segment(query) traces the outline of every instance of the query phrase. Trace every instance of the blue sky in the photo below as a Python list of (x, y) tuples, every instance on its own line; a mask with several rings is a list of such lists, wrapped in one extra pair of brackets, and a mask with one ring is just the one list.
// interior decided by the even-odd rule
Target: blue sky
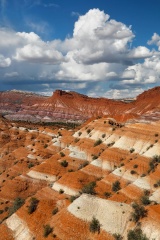
[(130, 1), (126, 0), (99, 0), (101, 1), (89, 0), (83, 2), (79, 0), (75, 1), (57, 0), (0, 0), (0, 91), (15, 89), (40, 93), (50, 95), (55, 89), (59, 89), (75, 91), (95, 97), (103, 96), (101, 97), (115, 98), (135, 96), (149, 88), (160, 85), (160, 30), (159, 26), (160, 18), (160, 0), (134, 0)]

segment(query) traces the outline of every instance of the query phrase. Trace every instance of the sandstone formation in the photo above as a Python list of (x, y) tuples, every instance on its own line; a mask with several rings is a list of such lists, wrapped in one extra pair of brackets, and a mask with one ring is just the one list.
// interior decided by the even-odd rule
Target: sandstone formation
[(15, 90), (11, 91), (4, 92), (0, 92), (0, 113), (8, 119), (13, 120), (22, 120), (34, 122), (66, 122), (68, 121), (81, 123), (90, 118), (100, 116), (105, 116), (112, 117), (119, 121), (125, 121), (131, 119), (138, 119), (141, 121), (154, 121), (160, 119), (160, 87), (156, 87), (139, 95), (136, 100), (132, 101), (133, 102), (118, 101), (102, 98), (91, 98), (84, 95), (73, 92), (67, 92), (60, 90), (56, 90), (51, 97), (46, 97), (38, 95), (31, 93), (20, 92)]
[[(129, 104), (118, 102), (114, 103), (127, 109), (129, 115), (133, 105), (132, 113), (144, 117), (143, 121), (120, 123), (113, 119), (106, 117), (93, 118), (75, 129), (67, 130), (63, 128), (58, 129), (52, 126), (47, 127), (33, 124), (11, 122), (3, 117), (0, 118), (0, 228), (1, 235), (0, 239), (11, 240), (40, 240), (45, 239), (68, 240), (108, 240), (121, 239), (128, 240), (128, 231), (135, 230), (138, 225), (149, 240), (159, 240), (160, 230), (160, 121), (155, 121), (158, 116), (159, 107), (152, 95), (153, 91), (159, 93), (159, 87), (149, 92), (141, 94), (135, 102)], [(61, 93), (57, 92), (59, 99), (63, 99), (63, 94), (67, 95), (66, 107), (67, 111), (75, 109), (76, 116), (80, 116), (80, 110), (75, 106), (78, 101), (69, 101), (72, 97), (83, 99), (84, 102), (91, 101), (86, 97), (75, 94)], [(30, 96), (23, 99), (23, 92), (21, 98), (24, 109), (17, 110), (23, 113), (29, 111), (34, 106)], [(142, 207), (145, 214), (135, 220), (135, 211), (133, 207), (135, 203)], [(33, 96), (42, 108), (45, 101), (53, 103), (55, 95), (50, 98), (42, 98), (38, 96)], [(94, 216), (100, 225), (94, 232), (91, 226)], [(61, 100), (57, 112), (63, 109)], [(15, 93), (15, 101), (18, 101), (19, 94)], [(102, 99), (101, 102), (113, 102), (112, 100), (106, 100)], [(10, 101), (10, 112), (14, 111)], [(150, 121), (149, 111), (154, 121)], [(84, 111), (89, 114), (90, 107)], [(137, 106), (141, 102), (142, 108)]]

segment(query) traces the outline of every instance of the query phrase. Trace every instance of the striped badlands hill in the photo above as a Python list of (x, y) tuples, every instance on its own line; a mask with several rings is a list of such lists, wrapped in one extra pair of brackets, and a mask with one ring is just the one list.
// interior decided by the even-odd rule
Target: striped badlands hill
[(140, 123), (141, 122), (120, 124), (109, 118), (104, 117), (91, 120), (76, 129), (67, 130), (63, 128), (57, 129), (52, 126), (45, 127), (31, 124), (24, 127), (24, 123), (12, 123), (4, 118), (0, 118), (0, 234), (0, 239), (11, 240), (42, 240), (46, 239), (67, 240), (112, 240), (117, 239), (130, 240), (134, 239), (159, 240), (160, 232), (160, 121)]
[(136, 100), (128, 103), (123, 101), (117, 101), (109, 99), (103, 98), (91, 98), (84, 95), (73, 92), (67, 92), (59, 90), (55, 91), (51, 97), (46, 97), (30, 93), (16, 91), (16, 90), (4, 92), (0, 92), (0, 113), (4, 115), (7, 119), (14, 120), (27, 120), (33, 122), (45, 122), (66, 121), (83, 122), (91, 117), (104, 116), (112, 117), (119, 121), (125, 121), (129, 119), (151, 120), (154, 121), (160, 119), (160, 87), (156, 87), (139, 95)]

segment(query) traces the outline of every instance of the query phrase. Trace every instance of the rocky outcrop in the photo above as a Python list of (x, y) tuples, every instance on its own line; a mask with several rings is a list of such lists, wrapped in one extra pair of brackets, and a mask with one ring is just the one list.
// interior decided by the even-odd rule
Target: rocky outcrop
[(73, 92), (67, 92), (60, 90), (56, 90), (51, 97), (47, 97), (25, 92), (13, 91), (0, 92), (0, 113), (5, 116), (5, 118), (12, 120), (22, 120), (34, 122), (65, 122), (69, 121), (74, 122), (83, 122), (88, 119), (92, 117), (103, 116), (107, 116), (112, 117), (118, 120), (123, 122), (129, 119), (154, 120), (159, 119), (160, 115), (160, 87), (156, 87), (141, 94), (132, 102), (125, 103), (124, 101), (118, 101), (109, 99), (101, 98), (91, 98), (87, 96)]
[[(51, 126), (46, 127), (34, 124), (12, 123), (0, 116), (0, 223), (0, 231), (3, 239), (10, 240), (32, 239), (45, 240), (48, 233), (47, 239), (65, 240), (67, 239), (78, 240), (90, 239), (99, 240), (114, 240), (116, 235), (126, 240), (129, 231), (136, 229), (137, 225), (141, 226), (143, 232), (149, 240), (159, 240), (160, 232), (160, 127), (160, 121), (148, 123), (128, 123), (120, 125), (113, 119), (107, 117), (92, 120), (82, 125), (76, 129), (65, 130), (64, 128), (58, 129)], [(142, 206), (147, 213), (139, 219), (138, 223), (134, 221), (133, 214), (134, 210), (132, 202), (136, 202)], [(94, 218), (100, 223), (96, 232), (92, 232), (91, 225)], [(47, 228), (52, 231), (47, 232)]]

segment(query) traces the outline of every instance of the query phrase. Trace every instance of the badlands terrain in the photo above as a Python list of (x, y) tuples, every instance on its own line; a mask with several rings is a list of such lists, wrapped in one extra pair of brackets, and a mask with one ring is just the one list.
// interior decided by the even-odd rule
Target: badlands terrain
[[(57, 91), (50, 97), (43, 97), (32, 94), (21, 93), (14, 91), (0, 93), (0, 107), (2, 115), (0, 119), (0, 240), (40, 240), (44, 239), (69, 240), (154, 240), (160, 240), (160, 86), (139, 95), (135, 101), (129, 103), (104, 99), (91, 99), (80, 94)], [(81, 123), (73, 128), (70, 123), (63, 124), (40, 124), (42, 120), (50, 122), (54, 118), (56, 123), (63, 119)], [(37, 108), (36, 117), (39, 121), (32, 116)], [(14, 120), (24, 120), (26, 115), (27, 122)]]

